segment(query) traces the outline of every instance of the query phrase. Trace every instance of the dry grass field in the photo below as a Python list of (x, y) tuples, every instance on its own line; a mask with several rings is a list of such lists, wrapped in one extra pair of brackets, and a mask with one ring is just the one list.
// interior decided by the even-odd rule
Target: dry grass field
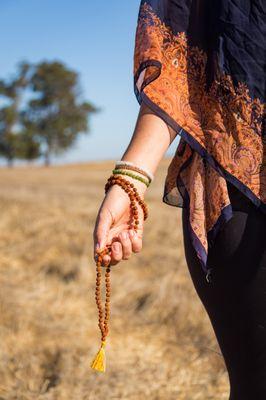
[(92, 234), (97, 211), (102, 200), (104, 184), (114, 163), (109, 162), (46, 168), (40, 167), (24, 167), (0, 170), (1, 189), (0, 194), (0, 251), (0, 400), (113, 400), (117, 399), (130, 400), (228, 400), (228, 380), (223, 361), (207, 316), (196, 294), (186, 267), (182, 245), (181, 210), (162, 203), (163, 184), (169, 159), (163, 159), (155, 179), (145, 196), (151, 213), (145, 224), (142, 252), (112, 268), (111, 281), (112, 286), (110, 330), (106, 346), (107, 369), (105, 374), (91, 370), (90, 363), (99, 347), (100, 339), (97, 310), (94, 298), (95, 276), (95, 266), (93, 258)]

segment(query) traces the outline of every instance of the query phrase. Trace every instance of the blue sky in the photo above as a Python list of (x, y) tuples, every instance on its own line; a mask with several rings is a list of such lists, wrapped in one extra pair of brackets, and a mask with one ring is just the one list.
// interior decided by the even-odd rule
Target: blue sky
[[(101, 113), (94, 115), (91, 119), (91, 129), (89, 134), (82, 136), (75, 147), (57, 160), (59, 162), (72, 162), (109, 159), (119, 159), (127, 146), (134, 129), (139, 107), (133, 91), (133, 56), (136, 25), (140, 0), (104, 0), (100, 1), (82, 0), (1, 0), (0, 7), (1, 62), (0, 67), (0, 77), (5, 78), (12, 75), (18, 62), (25, 60), (32, 62), (37, 62), (43, 60), (60, 60), (80, 73), (80, 81), (85, 99), (90, 101), (102, 109)], [(166, 154), (173, 154), (172, 145)]]

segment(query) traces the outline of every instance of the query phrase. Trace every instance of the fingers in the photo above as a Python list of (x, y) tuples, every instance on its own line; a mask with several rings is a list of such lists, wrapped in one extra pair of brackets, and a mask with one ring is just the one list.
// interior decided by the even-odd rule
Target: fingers
[(131, 229), (130, 231), (129, 229), (129, 235), (132, 245), (132, 251), (135, 253), (137, 253), (141, 251), (142, 247), (142, 237), (138, 235), (138, 234), (135, 230)]
[(130, 257), (132, 253), (132, 244), (129, 236), (128, 231), (123, 231), (119, 234), (119, 238), (122, 246), (122, 259), (124, 260), (128, 260)]
[[(132, 252), (137, 253), (141, 252), (142, 246), (142, 239), (141, 235), (136, 232), (136, 231), (132, 229), (128, 231), (125, 230), (119, 233), (119, 234), (115, 239), (111, 245), (111, 256), (105, 255), (102, 262), (103, 266), (112, 265), (116, 265), (122, 260), (127, 260), (132, 256)], [(102, 234), (102, 230), (98, 230), (100, 231), (100, 234)]]
[(104, 256), (102, 261), (102, 265), (105, 267), (106, 267), (110, 264), (111, 265), (115, 265), (121, 261), (123, 257), (122, 245), (121, 244), (119, 241), (114, 241), (111, 246), (111, 256), (107, 255)]
[(122, 245), (120, 242), (116, 241), (112, 243), (111, 251), (112, 250), (111, 254), (111, 258), (110, 265), (115, 265), (119, 263), (122, 259), (123, 258)]
[(106, 212), (100, 212), (97, 217), (95, 226), (93, 234), (94, 240), (94, 250), (95, 254), (98, 246), (101, 250), (105, 247), (112, 222), (112, 218), (110, 213)]
[(130, 257), (132, 253), (132, 245), (127, 231), (122, 231), (118, 236), (119, 241), (114, 241), (112, 244), (111, 263), (109, 264), (114, 265), (115, 265), (123, 259), (124, 260), (128, 260)]
[[(132, 256), (132, 252), (137, 253), (141, 251), (142, 247), (142, 239), (134, 230), (125, 231), (121, 232), (118, 236), (119, 241), (112, 242), (112, 249), (110, 265), (115, 265), (122, 260), (127, 260)], [(106, 258), (107, 264), (110, 258)], [(104, 260), (105, 262), (105, 257)]]

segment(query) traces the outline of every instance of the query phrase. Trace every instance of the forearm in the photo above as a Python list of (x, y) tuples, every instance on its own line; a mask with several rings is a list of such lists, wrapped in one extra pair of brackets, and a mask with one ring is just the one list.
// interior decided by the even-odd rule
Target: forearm
[[(140, 210), (138, 228), (135, 235), (132, 236), (133, 230), (128, 228), (128, 216), (132, 211), (130, 207), (130, 203), (131, 199), (126, 190), (118, 184), (114, 184), (108, 190), (101, 205), (94, 232), (94, 242), (99, 244), (100, 248), (104, 248), (107, 241), (112, 242), (112, 251), (111, 262), (113, 266), (123, 258), (127, 260), (132, 251), (136, 252), (140, 251), (142, 244), (144, 213)], [(121, 160), (130, 161), (140, 167), (148, 170), (154, 175), (158, 165), (164, 154), (175, 137), (177, 133), (165, 123), (165, 122), (142, 103), (131, 140), (121, 159)], [(133, 183), (138, 195), (143, 198), (147, 189), (147, 185), (133, 176), (127, 176), (126, 180)], [(107, 255), (102, 259), (106, 267), (110, 261), (110, 256)], [(137, 200), (137, 206), (141, 209), (141, 206)], [(122, 175), (123, 181), (126, 178)], [(114, 248), (117, 244), (117, 249)]]
[(154, 174), (163, 156), (176, 135), (176, 132), (171, 129), (166, 123), (143, 103), (142, 103), (131, 140), (126, 150), (121, 159), (133, 162), (141, 167), (147, 168), (150, 172)]

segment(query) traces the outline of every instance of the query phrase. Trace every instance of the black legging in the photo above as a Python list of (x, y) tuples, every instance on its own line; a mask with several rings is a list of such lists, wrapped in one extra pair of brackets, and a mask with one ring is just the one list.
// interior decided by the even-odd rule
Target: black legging
[(208, 283), (190, 240), (187, 222), (188, 214), (187, 209), (183, 209), (182, 216), (185, 254), (188, 266), (196, 291), (202, 302), (208, 314), (227, 367), (230, 383), (230, 400), (266, 400), (266, 394), (266, 216), (260, 211), (236, 189), (228, 183), (228, 189), (234, 212), (232, 219), (228, 221), (222, 230), (218, 233), (214, 246), (210, 248), (208, 259), (209, 263), (212, 268), (212, 282)]

